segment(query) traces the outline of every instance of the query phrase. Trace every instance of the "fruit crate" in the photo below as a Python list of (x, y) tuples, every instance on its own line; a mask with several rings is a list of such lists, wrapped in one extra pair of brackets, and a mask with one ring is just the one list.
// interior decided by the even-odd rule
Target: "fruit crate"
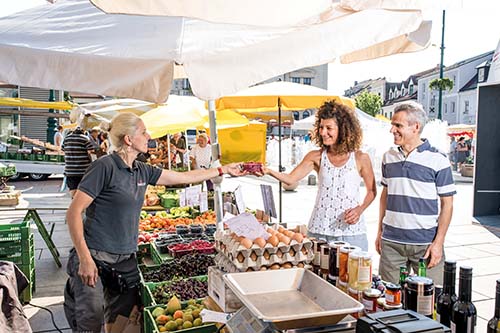
[[(158, 304), (154, 298), (153, 293), (154, 291), (158, 286), (171, 284), (175, 281), (167, 281), (163, 282), (144, 282), (143, 294), (142, 295), (143, 305), (146, 306), (156, 305)], [(207, 275), (203, 275), (201, 276), (197, 276), (184, 279), (180, 279), (183, 280), (187, 280), (194, 279), (205, 282), (208, 282), (208, 277)]]
[[(144, 333), (157, 333), (161, 332), (159, 329), (157, 324), (152, 314), (153, 310), (159, 306), (165, 307), (167, 305), (153, 305), (155, 306), (146, 307), (143, 314), (144, 322)], [(177, 330), (174, 332), (191, 333), (214, 333), (218, 331), (218, 326), (214, 323), (208, 323), (201, 326), (189, 328), (187, 329)], [(188, 304), (187, 302), (181, 302), (183, 310)], [(196, 302), (199, 303), (204, 299), (201, 299)]]
[(30, 302), (36, 289), (35, 284), (35, 270), (34, 265), (32, 269), (31, 268), (28, 274), (22, 269), (21, 269), (26, 276), (29, 281), (28, 285), (23, 292), (19, 295), (19, 299), (23, 305), (29, 302)]
[(153, 243), (146, 243), (138, 246), (137, 256), (138, 264), (141, 264), (147, 266), (155, 266), (160, 264), (163, 262), (162, 257), (161, 257)]

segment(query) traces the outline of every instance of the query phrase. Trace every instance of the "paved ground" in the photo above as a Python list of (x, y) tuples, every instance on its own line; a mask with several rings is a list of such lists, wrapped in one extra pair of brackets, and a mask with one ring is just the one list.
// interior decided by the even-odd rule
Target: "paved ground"
[[(458, 193), (455, 199), (455, 206), (452, 223), (447, 236), (445, 245), (447, 257), (458, 261), (458, 266), (468, 265), (474, 267), (473, 298), (479, 314), (477, 332), (484, 332), (487, 321), (494, 313), (495, 281), (500, 278), (500, 266), (497, 261), (500, 254), (500, 239), (482, 226), (471, 222), (473, 192), (471, 180), (456, 175)], [(57, 211), (49, 211), (40, 216), (47, 223), (55, 223), (54, 241), (58, 247), (62, 257), (63, 268), (57, 268), (40, 236), (35, 233), (36, 259), (36, 293), (31, 303), (46, 306), (54, 312), (56, 325), (65, 332), (69, 332), (62, 308), (63, 290), (66, 279), (65, 266), (71, 243), (64, 220), (64, 213)], [(283, 192), (283, 221), (292, 224), (306, 224), (313, 206), (317, 188), (302, 182), (295, 192)], [(278, 204), (277, 186), (273, 179), (246, 177), (238, 179), (230, 178), (224, 181), (222, 190), (233, 190), (238, 186), (242, 186), (245, 202), (249, 208), (263, 208), (259, 184), (272, 184), (276, 202)], [(34, 332), (56, 332), (47, 311), (27, 305), (25, 308)], [(61, 178), (52, 178), (48, 181), (40, 182), (21, 181), (13, 184), (19, 189), (29, 189), (26, 193), (38, 193), (42, 196), (60, 191)], [(373, 244), (377, 228), (378, 210), (378, 198), (365, 213), (368, 224), (370, 245), (373, 253)], [(0, 220), (4, 223), (10, 220), (22, 218), (22, 213), (2, 214)], [(378, 258), (374, 258), (375, 266), (378, 266)]]

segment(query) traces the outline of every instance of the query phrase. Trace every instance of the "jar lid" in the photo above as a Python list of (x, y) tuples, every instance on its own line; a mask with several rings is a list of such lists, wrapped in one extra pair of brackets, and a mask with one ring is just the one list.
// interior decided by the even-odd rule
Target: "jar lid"
[(406, 279), (406, 282), (409, 288), (413, 289), (417, 289), (418, 285), (423, 285), (426, 290), (435, 288), (434, 287), (432, 279), (426, 277), (416, 276), (411, 276)]
[(330, 248), (331, 247), (338, 248), (345, 246), (347, 246), (351, 245), (347, 242), (343, 241), (333, 241), (329, 243)]
[(381, 296), (381, 291), (377, 289), (375, 289), (371, 288), (373, 289), (368, 289), (364, 290), (363, 294), (368, 297), (373, 298), (371, 297), (375, 298), (375, 297), (377, 298)]
[(360, 257), (360, 251), (353, 251), (355, 252), (350, 252), (349, 255), (349, 260), (355, 259), (359, 259)]
[(342, 246), (340, 250), (342, 254), (343, 253), (348, 253), (353, 252), (357, 250), (360, 250), (360, 248), (356, 246), (343, 246), (343, 248)]
[(399, 284), (388, 283), (386, 286), (386, 289), (392, 291), (397, 291), (401, 290), (401, 288)]
[(396, 305), (390, 305), (385, 302), (385, 299), (384, 302), (383, 306), (384, 310), (391, 310), (400, 309), (402, 308), (402, 304)]
[(358, 290), (353, 288), (348, 288), (348, 293), (355, 294), (359, 294), (361, 291)]
[(359, 257), (363, 259), (371, 259), (372, 257), (372, 253), (365, 251), (359, 251), (357, 252)]

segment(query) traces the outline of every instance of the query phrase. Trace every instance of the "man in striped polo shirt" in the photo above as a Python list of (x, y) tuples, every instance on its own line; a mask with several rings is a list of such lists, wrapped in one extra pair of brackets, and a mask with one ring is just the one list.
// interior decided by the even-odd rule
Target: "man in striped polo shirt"
[(64, 174), (66, 177), (66, 183), (70, 192), (72, 198), (76, 190), (88, 167), (91, 163), (91, 159), (90, 154), (95, 150), (89, 139), (80, 128), (78, 128), (68, 135), (63, 141), (62, 148), (65, 154), (65, 163)]
[(411, 102), (395, 106), (391, 130), (396, 146), (385, 153), (382, 162), (382, 182), (383, 188), (380, 204), (379, 227), (376, 242), (376, 249), (381, 255), (379, 269), (382, 279), (395, 283), (399, 283), (399, 266), (405, 266), (417, 273), (418, 261), (423, 256), (427, 261), (427, 276), (433, 279), (435, 284), (442, 284), (444, 260), (443, 250), (445, 238), (451, 219), (453, 207), (453, 196), (456, 192), (449, 160), (426, 140), (420, 137), (427, 117), (419, 104)]

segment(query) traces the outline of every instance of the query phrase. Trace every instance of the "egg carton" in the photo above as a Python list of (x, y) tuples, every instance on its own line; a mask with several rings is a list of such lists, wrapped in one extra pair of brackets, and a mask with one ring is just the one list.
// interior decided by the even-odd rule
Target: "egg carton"
[[(269, 267), (275, 264), (282, 265), (289, 262), (292, 266), (296, 266), (300, 264), (305, 265), (310, 264), (313, 255), (310, 251), (308, 255), (307, 255), (299, 251), (294, 253), (286, 252), (288, 253), (281, 253), (281, 255), (275, 254), (263, 255), (257, 256), (254, 251), (249, 257), (244, 257), (242, 253), (239, 253), (236, 257), (232, 254), (228, 257), (221, 253), (220, 252), (220, 256), (224, 257), (236, 267), (240, 271), (245, 271), (249, 269), (258, 270), (263, 267)], [(225, 261), (221, 259), (222, 263)], [(293, 249), (289, 250), (293, 252)]]

